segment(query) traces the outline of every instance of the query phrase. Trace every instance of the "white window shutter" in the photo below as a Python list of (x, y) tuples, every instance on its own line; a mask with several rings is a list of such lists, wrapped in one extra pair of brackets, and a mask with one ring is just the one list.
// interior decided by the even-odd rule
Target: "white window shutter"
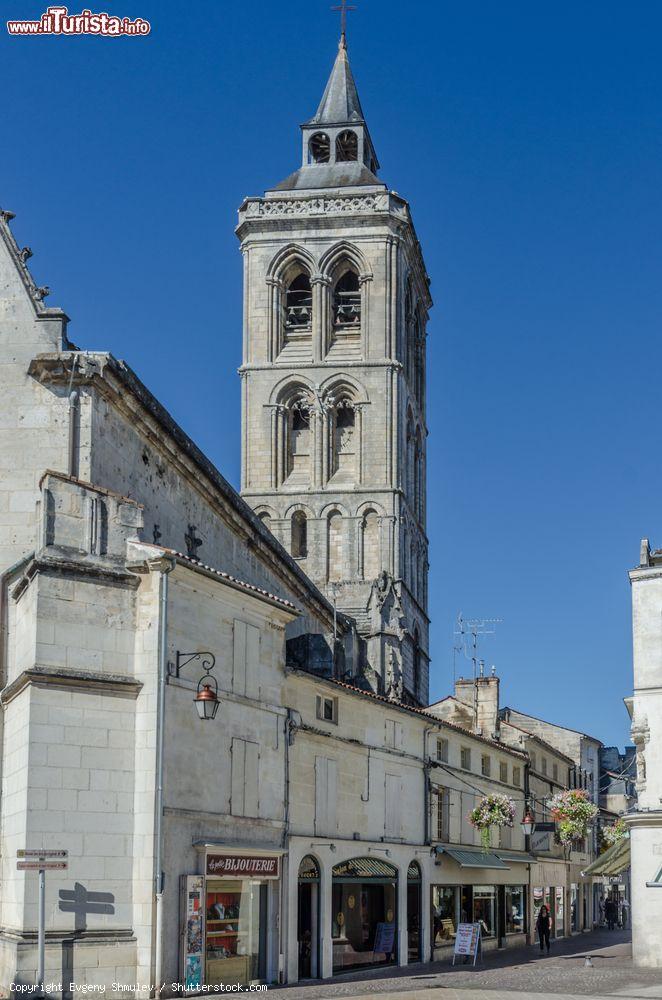
[(244, 815), (250, 817), (257, 817), (259, 809), (258, 793), (259, 789), (259, 759), (258, 744), (251, 742), (245, 742), (245, 781), (244, 804)]
[(327, 835), (334, 836), (337, 832), (337, 761), (328, 758), (327, 763), (327, 781), (328, 795), (327, 818)]
[(335, 760), (319, 757), (315, 757), (315, 835), (320, 836), (334, 836), (337, 831), (337, 765)]
[(239, 620), (234, 620), (233, 663), (233, 693), (241, 695), (246, 695), (246, 637), (247, 628), (246, 623)]
[(231, 752), (232, 756), (231, 763), (231, 815), (244, 816), (245, 765), (245, 741), (234, 738), (232, 742)]
[(320, 757), (315, 757), (315, 836), (326, 836), (327, 816), (328, 791), (327, 782), (327, 762), (326, 758)]
[(400, 809), (402, 796), (402, 783), (399, 775), (385, 774), (385, 834), (387, 837), (398, 838), (401, 836), (401, 813)]
[(246, 646), (245, 693), (247, 697), (256, 698), (259, 696), (259, 667), (260, 645), (260, 632), (258, 628), (251, 625), (246, 625)]

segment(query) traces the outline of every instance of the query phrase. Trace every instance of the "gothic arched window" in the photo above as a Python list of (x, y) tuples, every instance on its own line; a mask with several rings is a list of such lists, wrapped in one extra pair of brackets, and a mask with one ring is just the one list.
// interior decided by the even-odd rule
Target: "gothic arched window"
[(403, 485), (409, 502), (412, 503), (414, 495), (414, 452), (415, 442), (414, 435), (413, 416), (410, 409), (407, 416), (405, 451), (405, 465), (403, 479)]
[(336, 139), (336, 162), (355, 161), (358, 159), (358, 140), (356, 132), (349, 130), (345, 130), (338, 135)]
[(416, 434), (414, 449), (414, 466), (413, 470), (414, 488), (414, 511), (420, 523), (423, 519), (424, 501), (424, 484), (423, 451), (422, 438), (420, 428), (418, 428)]
[(319, 164), (328, 163), (330, 159), (330, 141), (329, 137), (326, 133), (321, 132), (313, 134), (309, 142), (309, 163), (315, 163)]
[(421, 664), (420, 639), (418, 625), (415, 625), (413, 636), (413, 674), (412, 683), (414, 695), (418, 697), (419, 688), (420, 684)]
[(411, 345), (414, 334), (414, 300), (411, 279), (408, 278), (405, 291), (405, 313), (404, 336), (404, 343), (402, 346), (402, 357), (405, 368), (405, 375), (409, 379), (411, 375)]
[(308, 551), (307, 526), (307, 518), (304, 511), (298, 510), (292, 515), (291, 522), (291, 553), (294, 558), (306, 558)]
[(414, 371), (413, 375), (414, 389), (415, 396), (422, 411), (424, 400), (425, 360), (425, 339), (423, 322), (421, 317), (420, 310), (417, 310), (415, 321), (413, 325), (414, 351)]
[(329, 514), (327, 521), (327, 578), (329, 582), (340, 581), (342, 578), (342, 567), (343, 563), (342, 554), (343, 526), (343, 519), (340, 511), (334, 511)]
[(310, 414), (307, 402), (302, 397), (293, 401), (287, 410), (287, 476), (291, 481), (306, 483), (310, 481), (311, 443)]
[(358, 449), (356, 419), (356, 412), (350, 399), (342, 398), (336, 405), (331, 416), (332, 424), (331, 428), (332, 440), (332, 467), (331, 474), (339, 479), (355, 481), (357, 472), (357, 459)]
[(363, 579), (368, 580), (376, 579), (381, 571), (380, 532), (379, 515), (373, 510), (368, 510), (363, 516), (361, 527), (362, 532), (361, 536), (362, 574)]
[(340, 331), (351, 332), (360, 329), (361, 317), (361, 292), (357, 273), (353, 269), (349, 268), (344, 271), (335, 284), (333, 294), (333, 325), (336, 332)]
[(309, 275), (304, 272), (299, 272), (289, 283), (286, 287), (284, 297), (284, 313), (285, 341), (291, 339), (291, 335), (300, 332), (310, 332), (312, 320), (312, 292)]

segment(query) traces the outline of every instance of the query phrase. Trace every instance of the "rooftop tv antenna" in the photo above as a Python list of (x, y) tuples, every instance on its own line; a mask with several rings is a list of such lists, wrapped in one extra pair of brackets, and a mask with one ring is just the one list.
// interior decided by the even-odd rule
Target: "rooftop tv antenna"
[[(454, 633), (455, 640), (453, 648), (454, 658), (454, 683), (456, 679), (456, 654), (461, 651), (465, 658), (472, 661), (472, 677), (474, 689), (474, 728), (478, 729), (478, 676), (484, 677), (484, 660), (478, 660), (478, 646), (479, 638), (494, 635), (498, 624), (502, 623), (502, 619), (492, 618), (465, 619), (461, 612), (457, 617), (456, 629)], [(493, 666), (492, 677), (496, 674)]]

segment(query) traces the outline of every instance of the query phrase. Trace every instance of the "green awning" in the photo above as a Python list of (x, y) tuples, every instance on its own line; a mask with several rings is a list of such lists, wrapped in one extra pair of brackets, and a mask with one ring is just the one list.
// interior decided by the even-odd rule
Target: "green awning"
[(653, 881), (646, 882), (646, 886), (649, 888), (657, 887), (662, 888), (662, 869), (661, 867), (656, 877)]
[(601, 855), (581, 874), (585, 876), (614, 876), (620, 874), (630, 867), (630, 841), (627, 837), (620, 840)]
[(509, 870), (509, 866), (504, 863), (496, 854), (488, 852), (453, 849), (444, 847), (442, 852), (448, 855), (454, 860), (463, 868), (479, 868)]

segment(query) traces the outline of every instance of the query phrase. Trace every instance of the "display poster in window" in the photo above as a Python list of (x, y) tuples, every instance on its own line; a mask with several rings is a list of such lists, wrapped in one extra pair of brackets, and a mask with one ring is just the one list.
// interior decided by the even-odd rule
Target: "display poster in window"
[(182, 926), (182, 950), (181, 961), (182, 967), (181, 978), (185, 985), (185, 989), (193, 991), (201, 989), (203, 984), (202, 974), (203, 970), (202, 962), (204, 931), (204, 877), (199, 875), (182, 875), (180, 882), (180, 907)]
[(376, 927), (375, 940), (373, 950), (374, 953), (388, 955), (392, 954), (394, 950), (395, 936), (395, 923), (379, 922)]
[(481, 928), (479, 923), (458, 923), (454, 945), (453, 964), (455, 964), (456, 956), (472, 957), (474, 966), (482, 949)]

